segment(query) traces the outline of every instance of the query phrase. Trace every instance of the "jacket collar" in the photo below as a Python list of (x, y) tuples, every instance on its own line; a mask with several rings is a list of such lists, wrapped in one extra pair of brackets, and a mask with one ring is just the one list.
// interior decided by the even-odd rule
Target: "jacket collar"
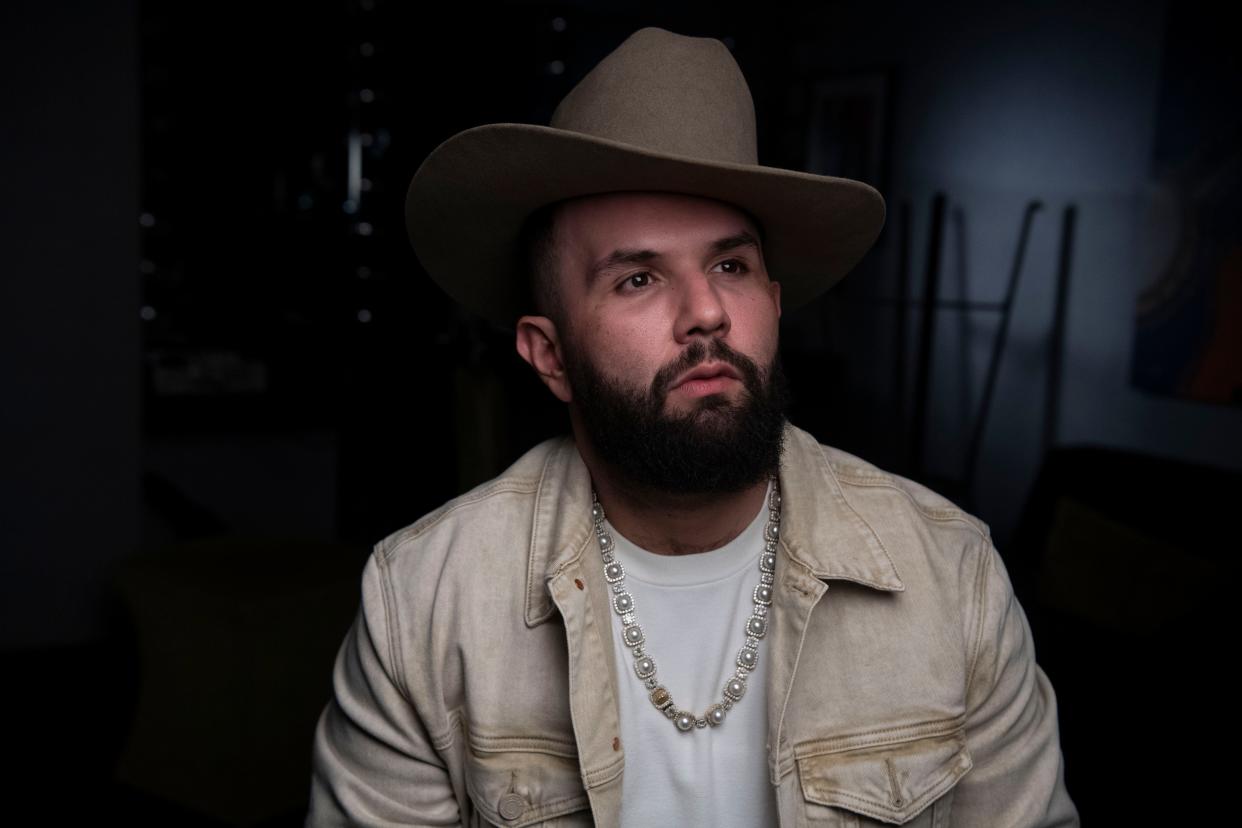
[[(850, 504), (837, 477), (815, 437), (787, 422), (780, 472), (782, 503), (781, 547), (789, 557), (822, 580), (847, 580), (882, 591), (905, 591), (903, 583), (883, 543), (863, 516)], [(561, 568), (577, 563), (593, 539), (591, 513), (591, 479), (571, 437), (554, 442), (544, 462), (537, 490), (529, 547), (525, 617), (528, 627), (547, 620), (555, 610), (545, 585)]]

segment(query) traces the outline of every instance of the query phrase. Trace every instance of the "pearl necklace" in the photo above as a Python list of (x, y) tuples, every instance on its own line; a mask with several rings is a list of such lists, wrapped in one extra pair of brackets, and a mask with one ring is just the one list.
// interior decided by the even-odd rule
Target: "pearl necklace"
[(656, 676), (656, 663), (644, 648), (645, 637), (634, 613), (634, 599), (626, 589), (624, 568), (615, 555), (613, 539), (604, 525), (605, 513), (593, 489), (592, 494), (592, 511), (597, 539), (602, 556), (605, 577), (613, 592), (612, 606), (622, 622), (622, 641), (632, 652), (635, 674), (648, 690), (648, 698), (682, 732), (724, 724), (725, 715), (745, 694), (747, 677), (757, 666), (759, 640), (765, 636), (768, 624), (768, 614), (772, 601), (776, 552), (781, 514), (781, 497), (778, 479), (773, 475), (771, 492), (768, 499), (768, 520), (764, 530), (764, 548), (759, 558), (760, 582), (754, 589), (752, 615), (746, 620), (744, 645), (736, 658), (734, 672), (723, 688), (723, 700), (709, 707), (701, 717), (675, 706), (669, 691), (660, 684)]

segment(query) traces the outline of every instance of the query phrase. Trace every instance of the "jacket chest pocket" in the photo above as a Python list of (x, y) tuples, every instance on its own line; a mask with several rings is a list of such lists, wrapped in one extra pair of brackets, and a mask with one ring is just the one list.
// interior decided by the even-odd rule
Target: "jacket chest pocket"
[(826, 750), (813, 744), (795, 750), (802, 797), (798, 826), (863, 828), (867, 826), (900, 825), (921, 828), (939, 828), (950, 825), (954, 785), (973, 765), (960, 730), (951, 734), (868, 747), (851, 747)]
[(507, 828), (593, 826), (587, 794), (582, 782), (576, 754), (553, 747), (493, 750), (472, 746), (466, 757), (466, 786), (473, 808), (465, 824), (473, 826), (503, 826)]

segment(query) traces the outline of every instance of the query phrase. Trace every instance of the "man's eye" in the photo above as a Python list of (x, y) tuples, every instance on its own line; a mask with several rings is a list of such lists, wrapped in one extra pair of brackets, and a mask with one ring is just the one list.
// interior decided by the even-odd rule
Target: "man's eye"
[(726, 267), (725, 273), (739, 274), (749, 272), (745, 262), (739, 259), (728, 259), (719, 263), (718, 267)]
[(621, 286), (624, 288), (635, 288), (644, 287), (650, 284), (651, 275), (646, 272), (639, 272), (626, 277)]

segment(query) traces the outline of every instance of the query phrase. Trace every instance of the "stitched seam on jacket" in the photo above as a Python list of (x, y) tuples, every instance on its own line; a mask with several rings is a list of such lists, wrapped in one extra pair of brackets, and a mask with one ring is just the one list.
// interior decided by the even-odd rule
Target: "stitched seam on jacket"
[[(613, 649), (611, 615), (606, 616), (602, 623), (594, 617), (594, 609), (591, 605), (592, 598), (588, 597), (585, 604), (592, 619), (591, 625), (596, 639), (596, 651), (606, 653), (605, 662), (611, 662), (613, 658), (611, 654)], [(584, 783), (591, 787), (608, 781), (620, 773), (624, 763), (624, 755), (599, 768), (583, 772)], [(590, 542), (589, 538), (578, 547), (572, 558), (560, 566), (553, 577), (559, 577), (572, 563), (577, 565)], [(619, 702), (616, 696), (614, 681), (608, 681), (605, 687), (611, 697), (609, 701), (613, 710), (619, 709)], [(613, 670), (612, 666), (606, 664), (605, 670)]]
[[(796, 675), (805, 641), (806, 633), (810, 625), (810, 615), (829, 588), (824, 584), (824, 590), (816, 600), (808, 607), (806, 616), (803, 620), (802, 630), (800, 634), (797, 648), (795, 653), (788, 684), (778, 720), (777, 735), (774, 745), (776, 756), (776, 765), (778, 778), (783, 778), (784, 774), (780, 774), (781, 758), (781, 740), (788, 703), (791, 696), (794, 683), (793, 679)], [(814, 598), (814, 594), (798, 589), (798, 591), (810, 598)], [(781, 544), (788, 554), (788, 547), (782, 540)], [(796, 588), (793, 583), (786, 581), (792, 588)], [(804, 570), (808, 568), (803, 565)]]
[(471, 749), (477, 752), (490, 753), (523, 752), (540, 753), (563, 758), (576, 759), (578, 755), (575, 743), (539, 737), (511, 736), (483, 736), (476, 733), (470, 734), (469, 741)]
[(887, 548), (874, 528), (854, 507), (846, 497), (836, 470), (831, 460), (827, 455), (822, 444), (816, 443), (822, 458), (837, 488), (837, 492), (845, 505), (866, 527), (884, 554), (893, 573), (897, 574), (897, 569)]
[[(589, 797), (585, 792), (581, 794), (567, 797), (548, 802), (536, 807), (532, 806), (525, 811), (519, 819), (525, 824), (529, 824), (528, 820), (542, 819), (581, 810), (584, 805), (589, 807)], [(574, 806), (567, 810), (566, 806)]]
[(970, 698), (979, 656), (982, 646), (983, 630), (984, 626), (983, 621), (986, 609), (986, 591), (987, 573), (992, 563), (989, 547), (986, 543), (980, 553), (980, 560), (976, 577), (975, 591), (976, 607), (974, 622), (975, 626), (975, 632), (972, 652), (970, 658), (970, 665), (967, 675), (964, 700), (967, 713), (970, 713)]
[(431, 736), (432, 743), (437, 751), (443, 752), (449, 749), (454, 743), (457, 730), (463, 727), (461, 708), (455, 708), (447, 713), (448, 729), (446, 733), (440, 736)]
[(503, 480), (487, 487), (471, 496), (463, 495), (461, 499), (446, 505), (409, 527), (401, 531), (388, 543), (380, 545), (385, 559), (390, 558), (394, 553), (438, 524), (445, 518), (463, 508), (474, 505), (495, 495), (507, 493), (532, 493), (537, 485), (534, 481), (520, 480)]
[[(413, 695), (406, 682), (406, 669), (404, 664), (403, 649), (400, 644), (400, 627), (396, 604), (395, 592), (386, 559), (376, 555), (377, 569), (381, 584), (381, 597), (383, 602), (386, 628), (385, 633), (394, 671), (392, 678), (407, 701), (413, 707)], [(453, 740), (452, 718), (450, 713), (449, 719), (450, 727), (446, 734), (436, 736), (428, 727), (428, 734), (435, 749), (442, 752), (452, 746)]]
[(906, 490), (889, 479), (882, 477), (852, 477), (847, 473), (838, 473), (838, 477), (852, 485), (879, 488), (886, 488), (894, 490), (904, 496), (919, 513), (928, 519), (940, 522), (955, 522), (962, 523), (974, 529), (976, 533), (986, 538), (991, 537), (988, 533), (982, 530), (976, 521), (957, 508), (949, 509), (930, 509), (921, 504)]
[(465, 786), (473, 805), (494, 824), (507, 824), (528, 825), (548, 817), (560, 816), (560, 813), (549, 813), (563, 808), (562, 813), (571, 813), (581, 809), (582, 804), (589, 806), (589, 796), (585, 791), (581, 794), (573, 795), (537, 805), (529, 805), (516, 820), (505, 820), (492, 804), (487, 802), (471, 774), (466, 774)]
[(380, 592), (383, 606), (386, 628), (384, 633), (394, 674), (392, 677), (407, 700), (411, 699), (411, 694), (406, 682), (405, 671), (399, 638), (400, 634), (399, 620), (397, 616), (395, 596), (385, 558), (376, 554), (376, 568), (380, 583)]
[(607, 782), (614, 778), (621, 773), (624, 763), (624, 757), (622, 756), (605, 766), (583, 774), (583, 779), (587, 786), (592, 788)]
[(929, 738), (958, 735), (962, 737), (965, 720), (964, 714), (949, 719), (937, 720), (884, 728), (802, 743), (793, 747), (796, 759), (803, 759), (889, 744), (902, 744)]
[(476, 807), (494, 824), (512, 824), (520, 826), (526, 826), (548, 818), (583, 810), (583, 806), (589, 807), (589, 797), (585, 793), (556, 800), (536, 806), (528, 806), (516, 820), (506, 820), (489, 804), (483, 802), (482, 792), (478, 791), (476, 786), (467, 781), (467, 789)]
[(924, 800), (935, 798), (947, 787), (944, 783), (955, 775), (958, 766), (954, 763), (929, 789), (913, 800), (903, 809), (895, 809), (889, 805), (839, 789), (817, 786), (812, 779), (810, 786), (814, 794), (826, 798), (834, 795), (841, 799), (853, 801), (860, 810), (867, 811), (868, 815), (878, 818), (889, 819), (904, 816), (912, 817), (923, 810), (927, 804)]
[(523, 597), (523, 617), (526, 624), (531, 627), (532, 621), (541, 621), (550, 616), (554, 610), (550, 609), (538, 619), (529, 618), (532, 596), (537, 595), (536, 586), (538, 576), (535, 569), (536, 550), (534, 546), (535, 539), (540, 537), (540, 511), (539, 507), (544, 485), (548, 475), (548, 469), (553, 459), (557, 454), (557, 449), (549, 451), (542, 464), (539, 477), (533, 490), (535, 497), (533, 506), (532, 527), (527, 552), (527, 568), (526, 587)]

